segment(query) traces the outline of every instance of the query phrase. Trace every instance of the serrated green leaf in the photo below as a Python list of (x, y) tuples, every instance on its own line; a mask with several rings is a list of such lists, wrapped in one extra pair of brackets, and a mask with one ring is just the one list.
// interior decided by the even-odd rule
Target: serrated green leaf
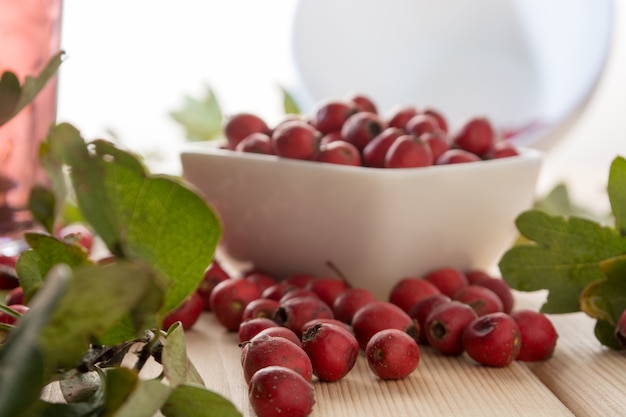
[(520, 233), (532, 243), (518, 245), (508, 250), (500, 260), (499, 265), (503, 278), (515, 289), (523, 291), (533, 291), (543, 289), (549, 290), (548, 300), (541, 310), (547, 313), (564, 313), (580, 310), (579, 296), (583, 289), (593, 282), (604, 278), (599, 266), (601, 261), (626, 253), (626, 239), (622, 238), (613, 228), (600, 225), (590, 220), (572, 217), (552, 216), (538, 210), (532, 210), (519, 215), (515, 223)]
[(592, 283), (583, 290), (580, 296), (581, 309), (590, 316), (599, 320), (606, 321), (614, 326), (622, 313), (626, 308), (626, 254), (600, 262), (600, 268), (606, 278)]
[(293, 96), (285, 87), (281, 85), (280, 88), (282, 93), (283, 103), (283, 110), (285, 114), (291, 114), (300, 115), (301, 111), (296, 101)]
[(609, 175), (608, 190), (609, 200), (611, 204), (611, 208), (615, 219), (615, 226), (622, 236), (626, 236), (626, 160), (622, 157), (616, 157), (611, 164)]
[(204, 382), (196, 369), (188, 357), (186, 351), (186, 347), (183, 327), (178, 323), (172, 326), (168, 331), (167, 336), (167, 342), (164, 347), (162, 357), (162, 362), (165, 376), (173, 387), (185, 383), (204, 385)]
[(188, 96), (185, 97), (185, 102), (181, 109), (170, 112), (169, 116), (184, 127), (187, 140), (192, 141), (201, 141), (218, 139), (223, 136), (222, 131), (223, 116), (218, 99), (211, 88), (207, 86), (203, 97), (199, 100)]
[(124, 257), (138, 258), (155, 267), (166, 288), (166, 298), (161, 311), (163, 315), (177, 308), (198, 286), (202, 278), (203, 272), (211, 261), (221, 234), (221, 223), (216, 213), (199, 195), (186, 186), (180, 178), (158, 175), (149, 175), (134, 155), (120, 150), (102, 141), (91, 143), (91, 153), (78, 131), (70, 126), (59, 125), (51, 136), (51, 148), (63, 155), (66, 163), (70, 166), (72, 179), (81, 212), (113, 254)]
[(202, 387), (191, 385), (180, 385), (171, 393), (161, 411), (165, 417), (186, 417), (190, 416), (199, 417), (242, 417), (241, 412), (229, 401), (219, 394), (207, 390)]

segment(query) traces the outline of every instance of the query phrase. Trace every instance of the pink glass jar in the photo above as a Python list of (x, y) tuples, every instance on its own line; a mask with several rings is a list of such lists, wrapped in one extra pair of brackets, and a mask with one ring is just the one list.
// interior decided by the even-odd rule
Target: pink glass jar
[[(0, 127), (0, 245), (14, 239), (25, 230), (31, 228), (33, 224), (28, 207), (28, 200), (32, 186), (36, 184), (46, 184), (46, 177), (39, 163), (38, 156), (39, 145), (44, 140), (51, 125), (55, 122), (56, 111), (57, 80), (54, 76), (32, 102), (11, 120)], [(37, 76), (52, 56), (59, 52), (61, 27), (62, 0), (0, 0), (0, 74), (6, 71), (10, 71), (16, 74), (22, 84), (26, 76)]]

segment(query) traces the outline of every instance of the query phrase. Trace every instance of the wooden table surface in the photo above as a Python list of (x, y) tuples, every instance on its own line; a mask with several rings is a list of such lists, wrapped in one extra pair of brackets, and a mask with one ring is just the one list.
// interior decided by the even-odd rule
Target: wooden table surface
[[(396, 381), (381, 381), (370, 372), (362, 352), (354, 369), (342, 380), (330, 383), (314, 380), (316, 402), (312, 416), (336, 417), (371, 416), (439, 416), (498, 416), (552, 417), (575, 416), (622, 417), (626, 415), (626, 352), (611, 351), (601, 346), (593, 334), (593, 320), (582, 313), (550, 316), (559, 333), (559, 340), (553, 357), (546, 361), (528, 364), (517, 362), (503, 368), (491, 368), (475, 364), (466, 356), (446, 357), (427, 347), (422, 347), (420, 364), (415, 372), (405, 379)], [(204, 379), (207, 387), (229, 398), (245, 416), (255, 416), (247, 401), (247, 389), (241, 369), (237, 334), (225, 331), (217, 322), (211, 313), (204, 313), (201, 319), (187, 334), (188, 354)], [(546, 295), (539, 293), (516, 293), (516, 308), (538, 308)]]

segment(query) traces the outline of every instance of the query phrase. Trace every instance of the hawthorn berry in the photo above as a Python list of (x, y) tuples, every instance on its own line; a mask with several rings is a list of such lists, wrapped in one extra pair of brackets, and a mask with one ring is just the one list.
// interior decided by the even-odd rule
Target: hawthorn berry
[(382, 379), (400, 379), (406, 377), (412, 373), (418, 366), (420, 358), (420, 351), (416, 341), (403, 331), (396, 329), (385, 329), (374, 334), (367, 344), (365, 350), (365, 354), (367, 361), (369, 367), (375, 375)]

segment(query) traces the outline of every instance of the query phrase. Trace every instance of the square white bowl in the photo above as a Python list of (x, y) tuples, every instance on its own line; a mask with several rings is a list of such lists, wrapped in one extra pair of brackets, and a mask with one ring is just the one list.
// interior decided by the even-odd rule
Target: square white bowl
[(436, 267), (451, 266), (462, 268), (491, 268), (517, 236), (514, 221), (518, 214), (532, 206), (543, 152), (532, 149), (520, 149), (520, 156), (472, 163), (407, 169), (385, 169), (343, 166), (316, 162), (291, 160), (274, 156), (235, 152), (218, 148), (215, 143), (194, 143), (185, 146), (181, 153), (183, 176), (215, 207), (223, 221), (223, 237), (220, 243), (220, 253), (233, 262), (248, 262), (280, 279), (299, 271), (321, 276), (335, 275), (326, 262), (331, 261), (345, 274), (353, 286), (366, 288), (384, 300), (396, 281), (406, 276), (419, 276)]

